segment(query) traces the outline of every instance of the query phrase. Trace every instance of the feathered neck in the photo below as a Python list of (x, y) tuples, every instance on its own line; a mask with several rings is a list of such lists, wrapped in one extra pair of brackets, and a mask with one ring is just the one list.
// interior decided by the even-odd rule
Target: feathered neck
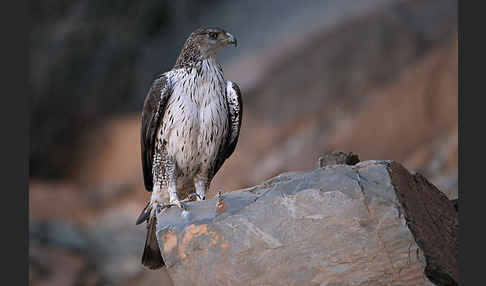
[(186, 42), (175, 64), (174, 69), (194, 67), (199, 63), (208, 57), (203, 55), (198, 47), (196, 42), (191, 38), (189, 38)]
[(189, 73), (195, 71), (197, 76), (203, 78), (209, 78), (213, 77), (217, 81), (224, 81), (223, 76), (223, 71), (221, 66), (217, 62), (215, 57), (207, 57), (199, 56), (198, 58), (196, 54), (194, 57), (186, 57), (188, 54), (181, 53), (173, 69), (174, 70), (183, 70)]

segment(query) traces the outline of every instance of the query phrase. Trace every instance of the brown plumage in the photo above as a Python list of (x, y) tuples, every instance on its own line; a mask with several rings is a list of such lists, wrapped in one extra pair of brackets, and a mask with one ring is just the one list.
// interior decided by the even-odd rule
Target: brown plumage
[(224, 80), (222, 70), (215, 60), (216, 53), (220, 48), (229, 44), (236, 44), (235, 37), (220, 28), (202, 28), (193, 32), (186, 41), (173, 69), (157, 78), (152, 85), (145, 100), (142, 113), (141, 144), (142, 165), (145, 188), (152, 193), (151, 199), (137, 220), (137, 224), (147, 221), (148, 228), (142, 263), (150, 269), (155, 269), (165, 265), (158, 245), (156, 233), (157, 217), (156, 209), (162, 211), (168, 204), (186, 208), (182, 200), (195, 192), (198, 200), (203, 200), (211, 181), (226, 159), (234, 152), (238, 139), (241, 125), (242, 109), (241, 92), (236, 84)]

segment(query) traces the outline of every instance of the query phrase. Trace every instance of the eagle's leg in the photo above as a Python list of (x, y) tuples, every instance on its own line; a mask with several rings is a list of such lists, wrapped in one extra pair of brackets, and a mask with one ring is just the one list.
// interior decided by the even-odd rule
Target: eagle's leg
[(162, 180), (164, 185), (166, 185), (169, 196), (169, 205), (172, 206), (176, 206), (183, 209), (186, 209), (185, 205), (180, 200), (177, 193), (177, 179), (175, 171), (176, 169), (175, 161), (169, 159), (164, 161), (164, 166), (165, 171)]
[(205, 200), (206, 196), (206, 192), (208, 185), (207, 181), (209, 181), (203, 177), (197, 176), (199, 177), (194, 178), (194, 183), (196, 192), (197, 200)]
[(179, 198), (177, 192), (177, 187), (175, 182), (171, 183), (168, 188), (169, 196), (169, 204), (172, 205), (176, 206), (180, 208), (184, 209), (186, 208), (183, 202), (179, 200)]
[(167, 202), (167, 200), (166, 196), (164, 196), (163, 190), (160, 185), (155, 185), (153, 189), (150, 201), (150, 204), (152, 208), (157, 210), (159, 213), (165, 202)]

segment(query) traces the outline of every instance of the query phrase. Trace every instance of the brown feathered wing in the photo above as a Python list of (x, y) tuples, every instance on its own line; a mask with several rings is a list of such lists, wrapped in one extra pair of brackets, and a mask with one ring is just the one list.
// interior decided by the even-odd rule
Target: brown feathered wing
[(141, 154), (143, 175), (145, 187), (147, 191), (151, 192), (153, 188), (153, 175), (152, 173), (153, 161), (157, 132), (159, 126), (166, 108), (168, 99), (170, 98), (171, 92), (166, 75), (160, 75), (153, 83), (145, 99), (142, 113), (141, 124)]
[(236, 147), (239, 137), (242, 119), (243, 107), (242, 101), (241, 92), (237, 84), (227, 80), (226, 85), (226, 101), (228, 105), (228, 115), (230, 126), (226, 141), (226, 143), (220, 149), (213, 169), (210, 173), (211, 178), (217, 173), (227, 158), (232, 155)]

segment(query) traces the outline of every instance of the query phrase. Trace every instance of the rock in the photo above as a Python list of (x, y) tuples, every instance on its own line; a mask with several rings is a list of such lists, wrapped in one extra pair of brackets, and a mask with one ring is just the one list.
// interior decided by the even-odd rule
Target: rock
[(252, 188), (231, 192), (210, 200), (188, 203), (189, 211), (184, 213), (179, 208), (171, 208), (158, 216), (158, 238), (169, 275), (175, 285), (433, 285), (431, 281), (444, 285), (457, 285), (458, 273), (456, 245), (455, 212), (452, 203), (439, 191), (424, 178), (419, 175), (412, 175), (398, 163), (391, 161), (366, 161), (353, 165), (331, 165), (308, 172), (284, 173)]
[(318, 167), (324, 167), (330, 165), (343, 164), (350, 165), (354, 165), (360, 162), (358, 155), (351, 152), (350, 153), (340, 152), (334, 152), (318, 158)]
[(457, 258), (457, 245), (456, 236), (458, 225), (456, 210), (452, 202), (439, 190), (420, 174), (411, 176), (406, 169), (394, 162), (390, 168), (395, 177), (396, 194), (405, 212), (405, 217), (417, 243), (424, 252), (427, 264), (425, 270), (426, 275), (437, 285), (457, 285), (459, 276)]

